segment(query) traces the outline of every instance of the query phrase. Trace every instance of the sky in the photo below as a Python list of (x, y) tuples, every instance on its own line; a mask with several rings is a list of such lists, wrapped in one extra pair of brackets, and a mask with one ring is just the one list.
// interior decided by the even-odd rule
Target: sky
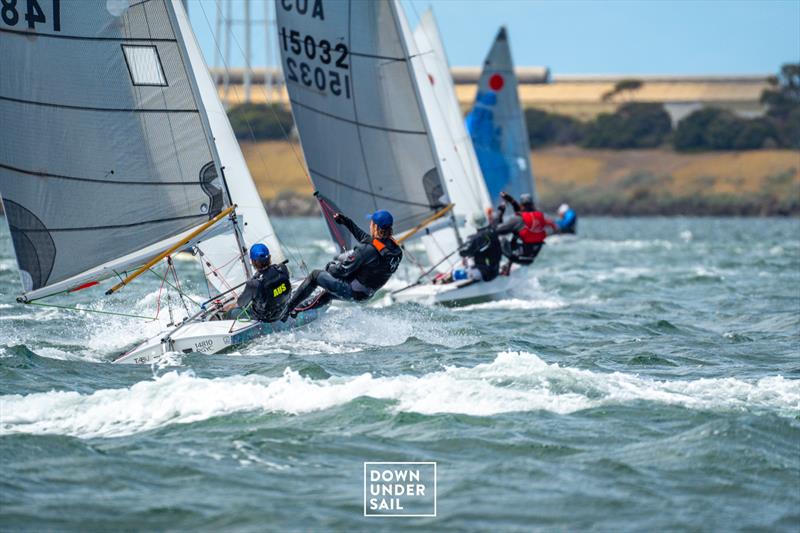
[[(737, 74), (771, 74), (777, 72), (781, 64), (800, 61), (800, 0), (432, 0), (401, 0), (412, 27), (427, 8), (431, 6), (438, 21), (451, 66), (480, 66), (500, 25), (507, 25), (515, 63), (519, 66), (548, 66), (553, 74), (666, 74), (670, 75)], [(213, 36), (216, 12), (228, 0), (189, 0), (190, 19), (209, 65), (214, 65), (215, 40)], [(253, 66), (265, 65), (267, 45), (263, 25), (252, 30)], [(244, 33), (242, 24), (235, 24), (235, 36), (232, 42), (232, 66), (243, 66)], [(271, 1), (251, 0), (251, 17), (262, 22), (267, 7), (273, 19)], [(232, 0), (233, 19), (242, 20), (244, 11), (244, 0)], [(277, 63), (273, 52), (272, 66)]]

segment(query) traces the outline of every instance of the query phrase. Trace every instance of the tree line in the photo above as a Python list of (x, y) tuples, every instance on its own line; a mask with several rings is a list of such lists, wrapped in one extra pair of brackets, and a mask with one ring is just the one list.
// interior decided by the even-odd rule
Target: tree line
[[(669, 115), (661, 103), (626, 102), (620, 105), (614, 113), (602, 113), (592, 120), (583, 122), (569, 116), (531, 108), (524, 110), (530, 143), (533, 148), (562, 145), (577, 145), (592, 149), (634, 149), (670, 146), (677, 151), (686, 152), (721, 150), (743, 150), (765, 148), (800, 148), (800, 64), (787, 64), (782, 67), (780, 73), (769, 80), (770, 87), (763, 92), (761, 101), (767, 109), (765, 116), (746, 119), (724, 109), (708, 107), (697, 110), (680, 120), (674, 128)], [(274, 104), (243, 104), (231, 108), (228, 113), (234, 132), (239, 140), (286, 140), (294, 127), (291, 112), (283, 106)], [(604, 102), (636, 91), (643, 85), (639, 80), (621, 80), (614, 88), (603, 96)]]
[[(780, 74), (769, 79), (770, 88), (762, 92), (761, 102), (768, 109), (763, 117), (742, 118), (728, 110), (712, 107), (706, 107), (695, 111), (685, 117), (673, 128), (670, 117), (662, 103), (624, 102), (614, 113), (602, 113), (589, 122), (583, 122), (571, 117), (532, 108), (525, 111), (525, 115), (531, 147), (577, 144), (586, 148), (621, 149), (654, 148), (670, 144), (676, 151), (687, 152), (718, 150), (741, 150), (765, 148), (800, 148), (800, 64), (787, 64), (782, 67)], [(607, 101), (617, 95), (629, 94), (641, 87), (642, 83), (635, 80), (622, 80), (602, 98)]]

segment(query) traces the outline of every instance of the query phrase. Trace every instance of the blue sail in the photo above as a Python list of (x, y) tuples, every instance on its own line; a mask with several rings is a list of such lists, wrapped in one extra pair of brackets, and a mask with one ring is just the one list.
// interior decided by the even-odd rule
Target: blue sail
[(467, 129), (472, 139), (476, 154), (493, 204), (497, 205), (500, 201), (500, 192), (505, 191), (518, 198), (523, 192), (535, 196), (535, 183), (531, 169), (529, 140), (523, 112), (518, 97), (518, 84), (514, 70), (505, 28), (501, 28), (485, 61), (479, 84), (474, 106), (466, 118)]

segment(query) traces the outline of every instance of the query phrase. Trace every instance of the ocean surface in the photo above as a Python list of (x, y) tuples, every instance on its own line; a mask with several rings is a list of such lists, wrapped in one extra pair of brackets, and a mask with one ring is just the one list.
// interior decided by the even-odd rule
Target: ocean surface
[[(795, 219), (605, 218), (581, 218), (579, 238), (553, 238), (513, 294), (504, 300), (453, 309), (418, 305), (334, 305), (324, 317), (304, 329), (255, 340), (226, 355), (170, 354), (154, 366), (116, 366), (109, 361), (168, 322), (169, 306), (163, 289), (158, 320), (16, 304), (18, 276), (5, 222), (0, 230), (0, 530), (390, 530), (413, 527), (425, 530), (593, 530), (606, 531), (800, 529), (800, 221)], [(437, 517), (364, 518), (364, 463), (370, 461), (437, 461)], [(150, 274), (108, 299), (96, 287), (48, 303), (145, 316), (155, 314), (161, 280)], [(274, 222), (293, 256), (313, 267), (323, 266), (334, 252), (318, 219), (279, 219)], [(177, 261), (184, 289), (202, 299), (201, 273), (193, 261)], [(390, 288), (400, 288), (419, 271), (409, 262)], [(182, 307), (174, 291), (169, 302), (176, 316)]]

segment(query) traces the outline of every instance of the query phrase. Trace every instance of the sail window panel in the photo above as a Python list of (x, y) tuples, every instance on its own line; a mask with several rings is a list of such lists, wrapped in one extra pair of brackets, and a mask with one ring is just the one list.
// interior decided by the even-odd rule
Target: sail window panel
[(156, 46), (122, 45), (132, 81), (134, 85), (152, 86), (166, 86), (167, 83)]
[(158, 110), (183, 111), (196, 109), (191, 86), (181, 59), (179, 47), (175, 42), (159, 42), (154, 44), (169, 86), (133, 86), (128, 63), (119, 42), (111, 41), (39, 38), (32, 41), (24, 36), (4, 34), (0, 40), (0, 57), (17, 58), (23, 67), (17, 75), (0, 75), (0, 95), (18, 100), (52, 106), (84, 108), (88, 111), (107, 110), (118, 110), (117, 116), (128, 110)]

